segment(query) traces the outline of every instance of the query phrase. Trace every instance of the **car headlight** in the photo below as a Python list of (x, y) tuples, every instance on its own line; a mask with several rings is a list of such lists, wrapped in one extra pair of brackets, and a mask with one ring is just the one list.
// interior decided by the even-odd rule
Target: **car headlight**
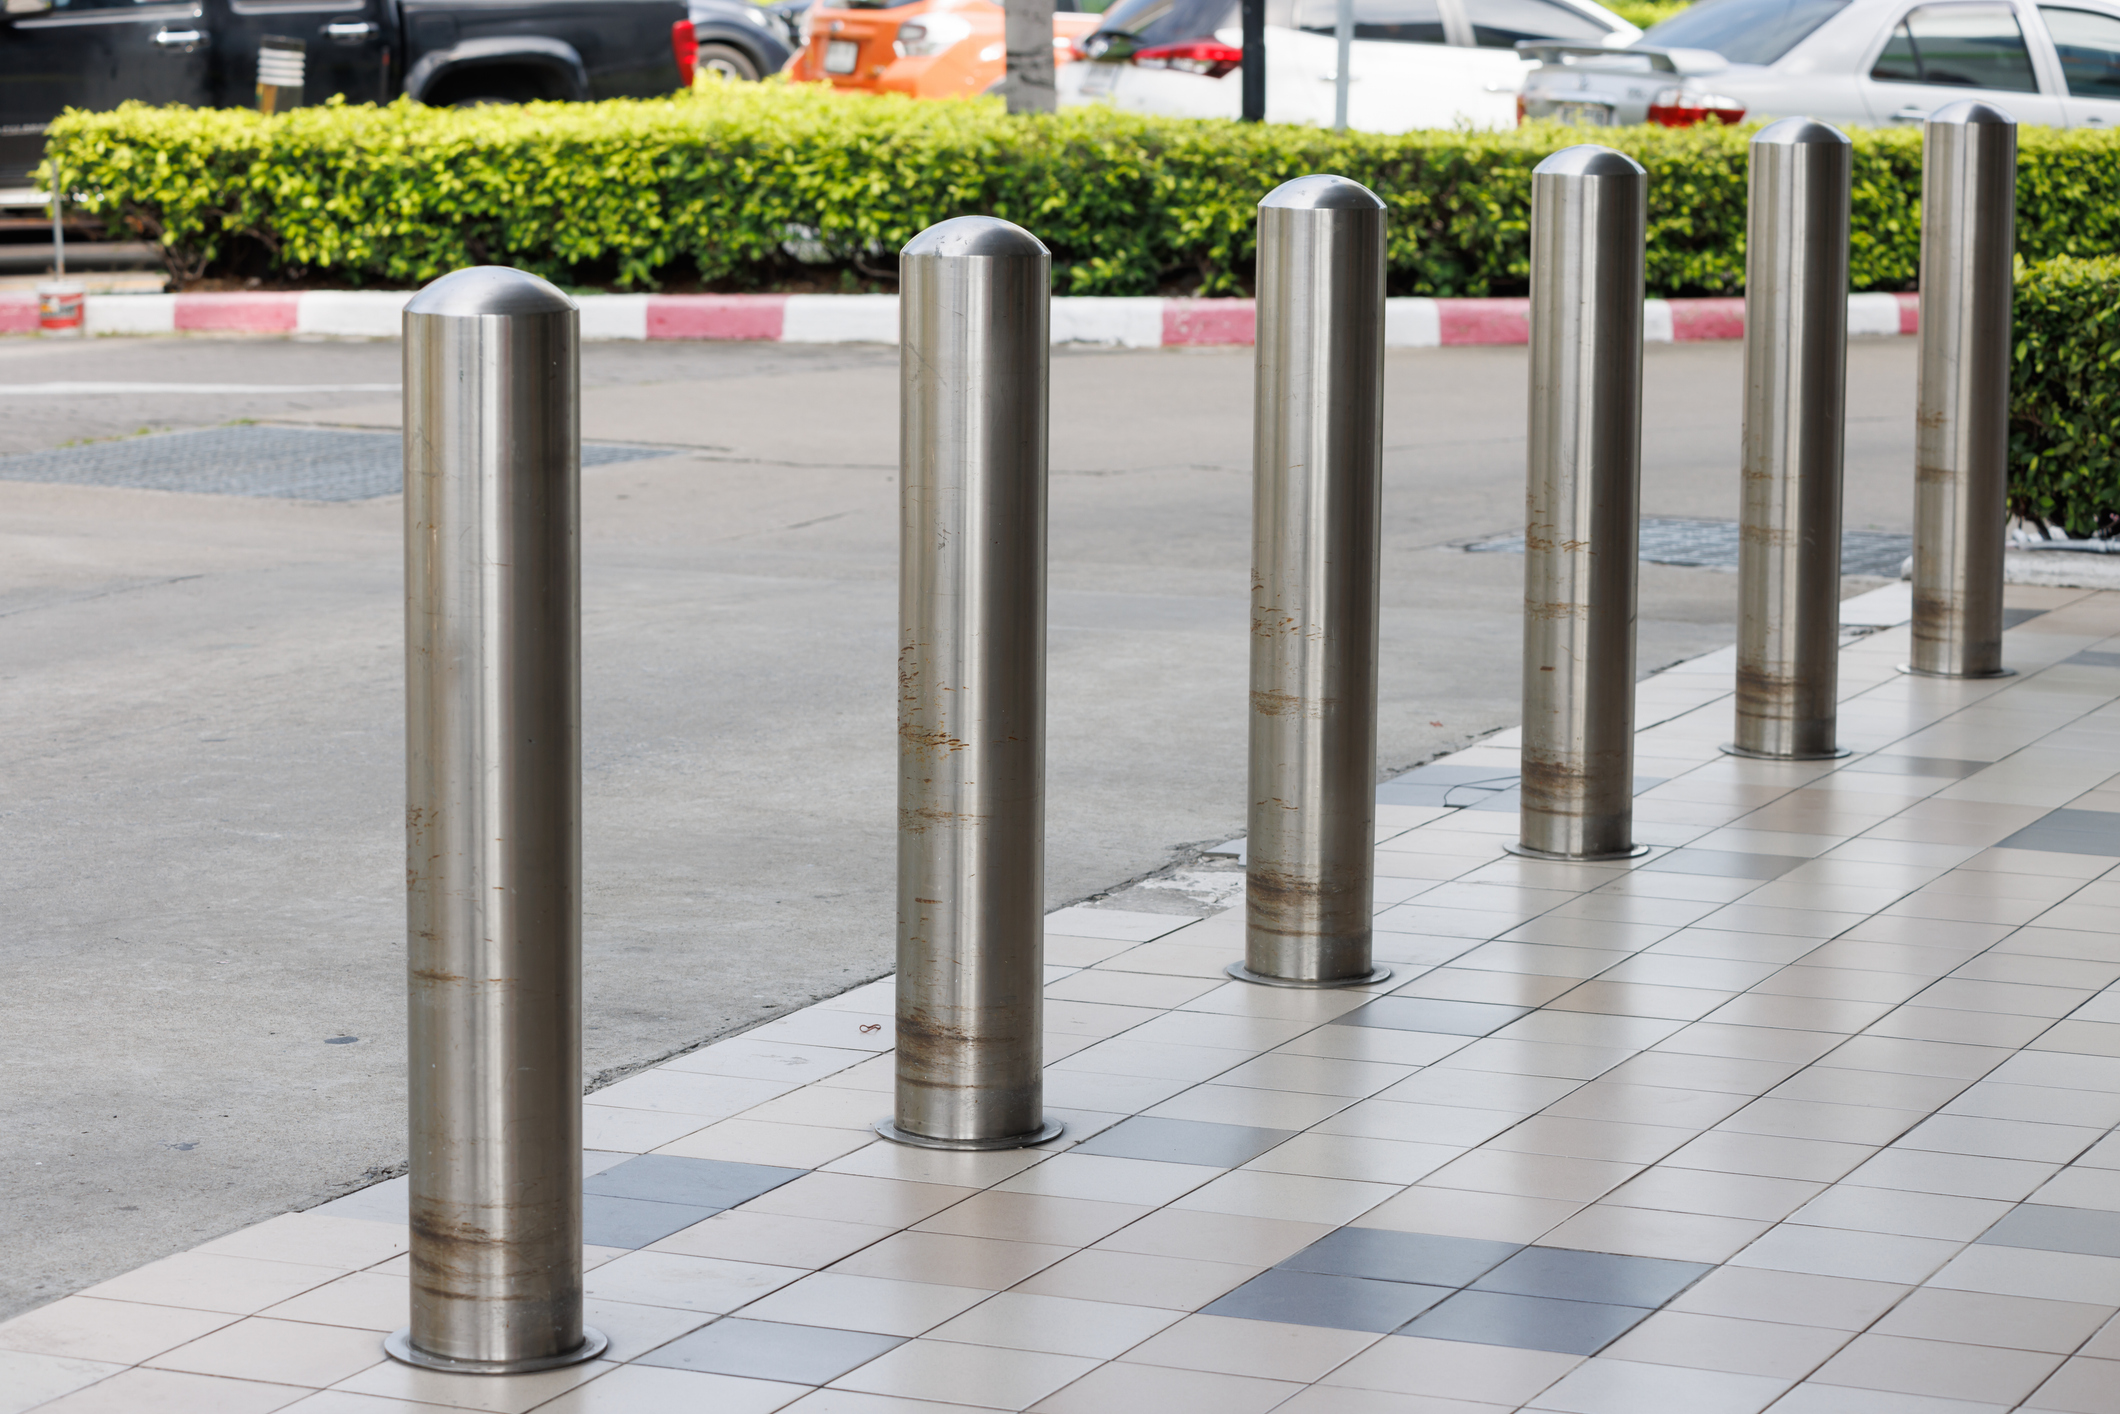
[(922, 57), (940, 54), (969, 36), (973, 30), (970, 22), (957, 15), (944, 13), (929, 15), (903, 23), (899, 27), (894, 48), (901, 57)]

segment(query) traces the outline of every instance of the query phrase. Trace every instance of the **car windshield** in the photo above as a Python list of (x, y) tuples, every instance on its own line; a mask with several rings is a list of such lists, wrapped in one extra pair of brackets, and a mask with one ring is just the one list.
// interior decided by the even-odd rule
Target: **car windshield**
[(1128, 34), (1145, 46), (1180, 42), (1200, 38), (1241, 23), (1236, 0), (1117, 0), (1106, 10), (1100, 32)]
[(1844, 9), (1849, 0), (1704, 0), (1649, 29), (1634, 47), (1665, 49), (1685, 48), (1715, 51), (1731, 62), (1766, 65), (1777, 61), (1826, 21)]

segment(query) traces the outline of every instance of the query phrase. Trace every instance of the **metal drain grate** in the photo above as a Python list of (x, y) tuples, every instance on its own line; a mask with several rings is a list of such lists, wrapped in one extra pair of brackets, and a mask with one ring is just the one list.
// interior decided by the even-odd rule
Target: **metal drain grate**
[[(399, 433), (256, 426), (241, 426), (172, 433), (0, 457), (0, 479), (320, 501), (349, 501), (399, 493), (403, 488), (402, 439)], [(580, 461), (584, 467), (675, 455), (668, 449), (583, 444)]]
[[(1640, 558), (1645, 561), (1682, 566), (1735, 570), (1738, 566), (1739, 528), (1737, 522), (1708, 520), (1645, 518), (1640, 523)], [(1911, 536), (1879, 531), (1844, 531), (1842, 538), (1842, 573), (1898, 577), (1904, 560), (1911, 554)], [(1520, 533), (1464, 546), (1472, 552), (1523, 553), (1524, 537)]]

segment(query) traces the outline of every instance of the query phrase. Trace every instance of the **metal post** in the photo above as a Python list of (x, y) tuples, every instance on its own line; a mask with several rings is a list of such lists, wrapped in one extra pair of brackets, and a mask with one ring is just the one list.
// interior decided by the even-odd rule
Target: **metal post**
[(1053, 0), (1004, 0), (1004, 83), (1002, 87), (1009, 114), (1056, 112)]
[(1836, 743), (1851, 143), (1836, 127), (1805, 118), (1786, 118), (1763, 129), (1751, 140), (1746, 302), (1746, 401), (1743, 432), (1735, 741), (1724, 749), (1735, 755), (1786, 760), (1817, 759), (1847, 754)]
[(992, 217), (959, 217), (926, 229), (901, 252), (901, 500), (898, 943), (895, 1115), (875, 1126), (887, 1138), (934, 1149), (1001, 1149), (1045, 1142), (1062, 1131), (1044, 1118), (1042, 1085), (1043, 851), (1049, 251), (1026, 230)]
[(387, 1353), (410, 1364), (461, 1372), (516, 1373), (570, 1364), (599, 1355), (607, 1340), (582, 1324), (579, 635), (577, 306), (555, 287), (520, 270), (482, 266), (431, 283), (406, 306), (403, 319), (407, 634), (407, 778), (411, 1325), (387, 1338)]
[(1255, 377), (1254, 506), (1245, 962), (1228, 969), (1243, 980), (1293, 987), (1339, 987), (1382, 981), (1391, 971), (1371, 965), (1380, 533), (1385, 207), (1371, 190), (1346, 178), (1314, 174), (1282, 184), (1259, 203)]
[(1920, 286), (1921, 296), (1910, 673), (1956, 677), (2002, 677), (2002, 632), (2015, 198), (2016, 124), (2009, 114), (1988, 103), (1962, 100), (1932, 112), (1925, 125)]
[(1533, 172), (1530, 301), (1530, 370), (1520, 840), (1510, 851), (1532, 857), (1578, 860), (1625, 858), (1640, 853), (1631, 836), (1646, 173), (1635, 161), (1609, 148), (1585, 143), (1546, 158)]
[(1240, 20), (1242, 41), (1240, 71), (1242, 120), (1253, 122), (1265, 121), (1267, 101), (1267, 62), (1265, 32), (1266, 0), (1240, 0)]
[(1334, 129), (1344, 131), (1347, 127), (1350, 83), (1351, 47), (1354, 32), (1354, 0), (1337, 0), (1335, 31), (1336, 48), (1335, 103)]

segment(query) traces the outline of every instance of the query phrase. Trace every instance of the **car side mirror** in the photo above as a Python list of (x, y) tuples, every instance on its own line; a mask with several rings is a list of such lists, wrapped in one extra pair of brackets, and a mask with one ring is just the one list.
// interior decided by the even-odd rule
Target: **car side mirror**
[(4, 0), (4, 14), (11, 17), (41, 14), (49, 11), (54, 7), (53, 0)]

